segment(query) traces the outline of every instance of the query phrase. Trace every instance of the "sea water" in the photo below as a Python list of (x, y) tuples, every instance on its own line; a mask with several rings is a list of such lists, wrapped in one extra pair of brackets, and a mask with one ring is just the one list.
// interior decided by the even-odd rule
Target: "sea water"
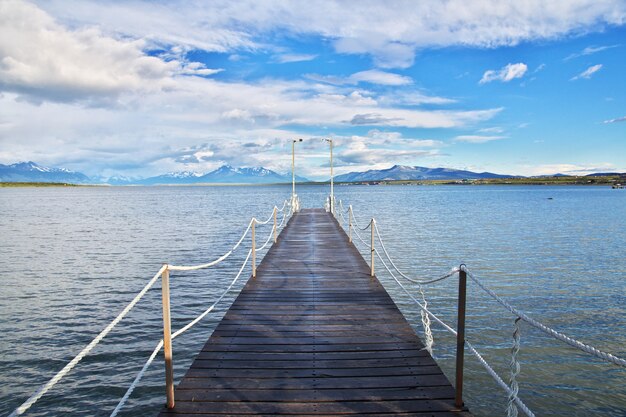
[[(86, 346), (124, 307), (164, 263), (189, 264), (208, 262), (225, 253), (238, 239), (253, 215), (265, 220), (274, 206), (290, 196), (291, 186), (222, 186), (218, 187), (89, 187), (0, 189), (0, 415), (10, 413)], [(603, 187), (534, 186), (335, 186), (335, 193), (346, 209), (352, 203), (357, 223), (362, 227), (375, 216), (387, 249), (398, 267), (416, 279), (432, 279), (463, 263), (489, 287), (528, 315), (570, 336), (625, 358), (626, 352), (626, 191)], [(554, 339), (525, 324), (521, 324), (520, 397), (538, 416), (626, 415), (626, 370), (594, 358)], [(117, 327), (81, 363), (28, 411), (34, 416), (110, 414), (162, 336), (160, 289), (158, 283)], [(467, 305), (467, 337), (507, 382), (515, 318), (470, 281)], [(210, 305), (230, 283), (248, 251), (243, 248), (217, 267), (197, 272), (171, 273), (173, 329), (179, 329)], [(476, 360), (467, 353), (465, 375), (465, 402), (476, 416), (504, 415), (506, 396)], [(174, 342), (175, 377), (179, 380), (242, 286), (242, 280), (212, 314)], [(155, 416), (164, 403), (163, 361), (159, 355), (122, 412), (122, 416)], [(456, 328), (457, 277), (424, 287), (429, 309)], [(423, 332), (418, 308), (377, 262), (377, 275), (421, 337)], [(434, 323), (434, 356), (450, 380), (454, 379), (455, 339)], [(330, 189), (323, 186), (298, 186), (302, 207), (321, 207)], [(258, 240), (263, 241), (271, 229), (259, 227)]]

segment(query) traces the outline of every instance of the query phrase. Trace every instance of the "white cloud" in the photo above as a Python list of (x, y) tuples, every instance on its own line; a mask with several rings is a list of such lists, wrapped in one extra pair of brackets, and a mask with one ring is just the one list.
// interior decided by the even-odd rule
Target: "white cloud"
[(526, 64), (523, 63), (509, 64), (499, 70), (487, 70), (479, 82), (481, 84), (483, 84), (494, 81), (508, 82), (514, 79), (523, 77), (526, 72), (528, 68)]
[[(52, 102), (38, 105), (25, 101), (17, 101), (16, 93), (5, 93), (0, 99), (0, 112), (2, 119), (11, 122), (0, 129), (0, 140), (5, 150), (1, 155), (5, 162), (29, 159), (45, 164), (59, 165), (93, 174), (107, 168), (107, 174), (148, 175), (181, 169), (180, 156), (194, 154), (176, 151), (205, 143), (222, 148), (207, 147), (207, 151), (214, 152), (214, 160), (202, 162), (195, 170), (209, 169), (217, 161), (229, 162), (235, 165), (263, 165), (273, 169), (282, 169), (290, 161), (282, 157), (290, 152), (276, 145), (275, 140), (302, 135), (299, 131), (292, 132), (287, 126), (346, 127), (357, 115), (380, 114), (380, 121), (369, 119), (366, 124), (373, 126), (444, 128), (469, 126), (492, 118), (502, 109), (424, 111), (379, 106), (375, 98), (360, 90), (344, 92), (332, 86), (311, 84), (303, 81), (287, 81), (265, 79), (257, 84), (219, 81), (211, 78), (189, 77), (173, 77), (172, 87), (155, 93), (118, 96), (118, 105), (109, 107), (80, 106), (72, 103)], [(254, 152), (237, 144), (243, 141), (252, 142), (274, 141), (274, 150)], [(319, 93), (312, 95), (311, 90), (319, 87)], [(95, 143), (104, 143), (106, 147), (97, 147)]]
[(500, 127), (490, 127), (488, 128), (483, 128), (478, 130), (478, 132), (483, 133), (497, 133), (495, 134), (503, 133), (504, 131), (504, 129)]
[(223, 119), (231, 120), (246, 121), (254, 123), (254, 120), (251, 115), (249, 111), (245, 110), (237, 109), (231, 109), (233, 110), (226, 111), (221, 114)]
[(488, 135), (461, 135), (455, 137), (454, 140), (456, 142), (479, 143), (484, 143), (492, 141), (506, 138), (506, 136)]
[(144, 53), (145, 44), (143, 40), (120, 40), (106, 36), (97, 28), (93, 27), (70, 30), (60, 25), (50, 16), (32, 4), (11, 0), (0, 3), (0, 89), (19, 93), (35, 100), (70, 101), (91, 99), (96, 100), (114, 99), (125, 92), (150, 93), (173, 87), (171, 78), (178, 74), (209, 76), (221, 70), (207, 69), (203, 64), (176, 60), (167, 61)]
[(609, 45), (601, 46), (597, 47), (591, 46), (584, 48), (581, 52), (570, 54), (572, 55), (567, 56), (564, 60), (568, 60), (583, 56), (585, 56), (593, 54), (604, 51), (605, 50), (611, 49), (621, 46), (618, 44), (614, 45)]
[(354, 73), (347, 77), (331, 76), (327, 76), (316, 74), (306, 74), (305, 77), (309, 79), (335, 85), (355, 85), (359, 83), (365, 83), (381, 85), (395, 86), (399, 86), (411, 84), (413, 81), (410, 77), (404, 76), (394, 73), (378, 70), (368, 70)]
[(535, 176), (560, 174), (573, 175), (579, 175), (581, 176), (593, 173), (602, 172), (607, 172), (615, 171), (615, 167), (612, 163), (582, 164), (560, 163), (562, 164), (525, 165), (520, 166), (520, 171), (525, 175)]
[(404, 138), (401, 133), (393, 131), (383, 131), (375, 129), (368, 132), (367, 136), (354, 135), (350, 137), (339, 138), (336, 142), (340, 144), (336, 152), (338, 166), (349, 166), (351, 170), (363, 168), (368, 169), (386, 167), (399, 163), (412, 163), (420, 159), (437, 156), (440, 154), (439, 150), (444, 144), (439, 141), (427, 139)]
[(207, 68), (204, 64), (197, 62), (190, 62), (188, 63), (181, 63), (180, 68), (176, 73), (187, 75), (192, 75), (207, 76), (222, 72), (224, 69), (211, 69)]
[(626, 122), (626, 116), (622, 116), (624, 117), (620, 117), (603, 121), (604, 124), (608, 124), (622, 122)]
[(342, 103), (350, 103), (354, 105), (361, 106), (375, 106), (378, 104), (377, 100), (369, 96), (361, 91), (354, 91), (348, 94), (341, 94), (337, 93), (331, 94), (322, 94), (318, 95), (318, 98), (325, 100), (337, 102)]
[(276, 56), (275, 58), (278, 63), (288, 63), (308, 61), (314, 60), (318, 56), (315, 54), (301, 54), (288, 53), (282, 54)]
[(397, 74), (376, 70), (368, 70), (355, 73), (350, 76), (349, 80), (354, 83), (365, 82), (375, 84), (395, 86), (411, 84), (412, 80), (411, 78)]
[(400, 91), (395, 91), (391, 94), (382, 96), (379, 98), (379, 102), (389, 105), (402, 105), (415, 106), (427, 104), (428, 105), (442, 105), (456, 103), (457, 100), (449, 98), (429, 95), (417, 90), (411, 91), (404, 88)]
[(571, 78), (570, 81), (581, 79), (581, 78), (588, 79), (595, 73), (600, 70), (603, 66), (602, 64), (598, 64), (591, 66), (579, 74)]
[(549, 39), (599, 30), (611, 25), (620, 25), (626, 23), (626, 3), (619, 0), (572, 0), (509, 2), (494, 0), (471, 2), (464, 0), (395, 3), (393, 8), (379, 1), (369, 0), (359, 2), (359, 7), (343, 7), (341, 3), (329, 0), (306, 3), (269, 0), (260, 3), (254, 0), (240, 1), (186, 2), (181, 0), (162, 3), (146, 2), (105, 2), (78, 0), (51, 0), (40, 2), (40, 6), (66, 21), (78, 24), (98, 25), (113, 33), (118, 33), (138, 39), (147, 39), (159, 45), (183, 44), (201, 50), (223, 52), (264, 49), (270, 46), (265, 39), (280, 31), (285, 33), (321, 36), (333, 43), (337, 52), (353, 54), (369, 54), (380, 68), (406, 68), (413, 64), (416, 49), (456, 45), (486, 48), (517, 45), (522, 42)]

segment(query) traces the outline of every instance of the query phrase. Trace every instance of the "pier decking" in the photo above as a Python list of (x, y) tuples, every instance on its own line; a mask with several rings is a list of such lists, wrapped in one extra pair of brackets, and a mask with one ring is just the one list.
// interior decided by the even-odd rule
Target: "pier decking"
[(239, 415), (344, 415), (472, 416), (468, 411), (455, 409), (453, 388), (397, 307), (377, 279), (370, 276), (370, 268), (332, 216), (323, 210), (310, 209), (295, 214), (258, 267), (256, 279), (251, 277), (175, 390), (176, 407), (162, 410), (160, 417), (202, 415), (210, 416)]

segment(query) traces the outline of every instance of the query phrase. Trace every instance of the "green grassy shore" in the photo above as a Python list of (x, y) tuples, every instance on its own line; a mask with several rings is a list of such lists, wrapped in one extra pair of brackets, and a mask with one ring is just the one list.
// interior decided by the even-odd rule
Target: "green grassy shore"
[[(600, 185), (611, 186), (617, 184), (626, 185), (626, 174), (618, 174), (620, 175), (600, 176), (557, 176), (514, 178), (482, 179), (454, 180), (392, 180), (370, 181), (348, 182), (334, 182), (338, 185)], [(108, 185), (82, 185), (66, 183), (24, 182), (0, 182), (0, 187), (79, 187), (110, 186)], [(215, 184), (179, 184), (185, 186), (251, 186), (274, 185), (272, 184), (229, 184), (217, 183)], [(309, 182), (308, 185), (328, 185), (328, 182)]]
[(64, 183), (58, 183), (36, 182), (0, 182), (0, 187), (74, 187), (81, 186), (76, 184)]
[[(557, 176), (518, 178), (477, 179), (469, 180), (402, 180), (370, 181), (358, 182), (355, 184), (382, 185), (600, 185), (611, 186), (615, 184), (626, 184), (626, 176), (625, 174), (610, 176)], [(344, 183), (348, 185), (354, 183)]]

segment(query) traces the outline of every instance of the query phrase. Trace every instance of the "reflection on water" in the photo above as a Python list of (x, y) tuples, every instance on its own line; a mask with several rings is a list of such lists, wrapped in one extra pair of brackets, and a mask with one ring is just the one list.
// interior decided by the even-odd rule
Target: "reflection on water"
[[(223, 187), (51, 188), (0, 189), (0, 284), (3, 290), (0, 313), (0, 414), (8, 413), (80, 351), (122, 308), (164, 262), (190, 264), (215, 259), (235, 243), (251, 216), (268, 216), (272, 206), (290, 195), (290, 186)], [(440, 186), (338, 186), (336, 196), (353, 205), (357, 220), (363, 224), (375, 215), (387, 247), (398, 266), (420, 277), (436, 277), (463, 262), (502, 296), (532, 316), (572, 336), (607, 351), (626, 357), (626, 280), (626, 193), (602, 187)], [(537, 415), (626, 415), (626, 370), (603, 363), (550, 338), (522, 324), (520, 394)], [(107, 414), (117, 403), (161, 336), (160, 294), (158, 284), (118, 327), (56, 387), (31, 409), (36, 416)], [(468, 337), (506, 380), (514, 319), (472, 284), (468, 290)], [(173, 328), (179, 328), (205, 308), (227, 286), (246, 254), (242, 250), (229, 262), (211, 270), (171, 275)], [(474, 359), (467, 358), (466, 402), (477, 415), (501, 415), (506, 399)], [(154, 415), (164, 402), (162, 361), (157, 360), (124, 410), (125, 416)], [(175, 376), (180, 378), (237, 292), (193, 330), (174, 342)], [(456, 280), (440, 282), (426, 289), (431, 308), (449, 323), (456, 323)], [(454, 340), (435, 325), (435, 356), (448, 376), (454, 376)], [(422, 332), (417, 308), (380, 269), (378, 275), (418, 332)], [(304, 207), (321, 207), (328, 190), (320, 185), (298, 188)]]

